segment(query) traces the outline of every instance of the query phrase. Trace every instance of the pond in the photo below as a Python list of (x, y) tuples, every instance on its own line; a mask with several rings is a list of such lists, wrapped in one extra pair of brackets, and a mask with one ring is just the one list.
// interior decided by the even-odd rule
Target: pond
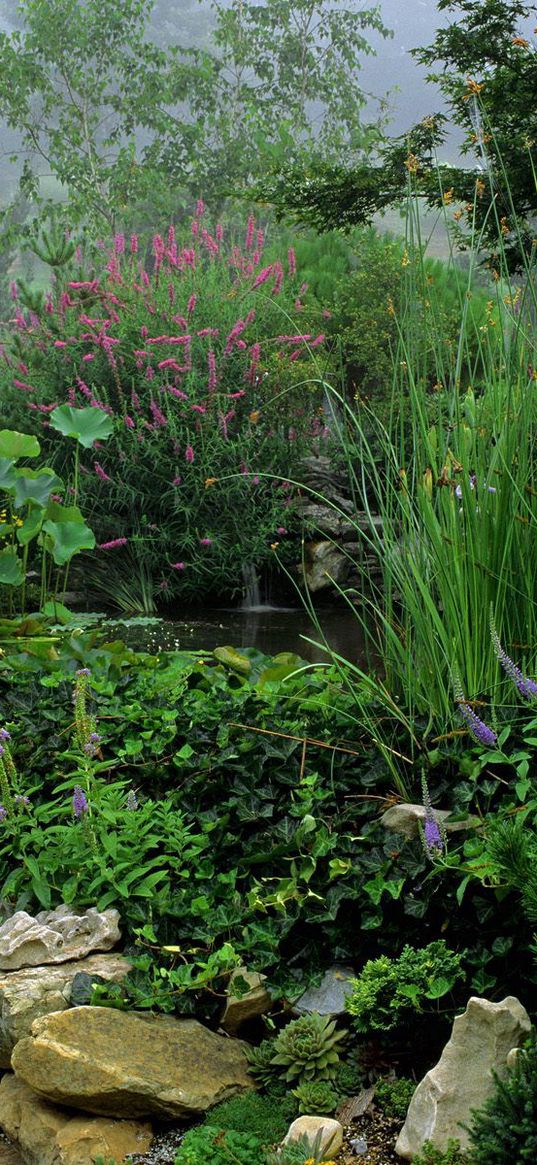
[[(199, 612), (189, 612), (186, 618), (113, 621), (122, 638), (131, 647), (156, 653), (167, 650), (189, 650), (212, 651), (216, 646), (253, 647), (270, 656), (288, 650), (311, 662), (327, 662), (328, 656), (322, 647), (309, 643), (308, 638), (321, 644), (321, 637), (307, 613), (301, 608), (260, 607), (256, 609), (218, 609)], [(331, 649), (352, 663), (365, 664), (364, 635), (357, 615), (344, 608), (326, 608), (319, 616), (325, 638)]]

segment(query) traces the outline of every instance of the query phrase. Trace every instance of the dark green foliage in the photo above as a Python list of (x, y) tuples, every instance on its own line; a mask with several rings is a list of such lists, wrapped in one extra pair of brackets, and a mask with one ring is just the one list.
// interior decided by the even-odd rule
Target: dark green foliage
[(251, 1134), (234, 1130), (224, 1131), (216, 1125), (205, 1124), (188, 1131), (175, 1157), (175, 1165), (210, 1165), (246, 1165), (259, 1165), (263, 1160), (263, 1148), (259, 1139)]
[[(456, 1140), (449, 1140), (447, 1150), (442, 1151), (434, 1147), (430, 1142), (426, 1142), (421, 1152), (413, 1158), (413, 1165), (469, 1165), (467, 1158), (461, 1151), (459, 1144)], [(510, 1165), (515, 1165), (514, 1160)]]
[(470, 1131), (471, 1148), (469, 1153), (470, 1165), (514, 1165), (533, 1164), (537, 1159), (537, 1042), (534, 1034), (516, 1058), (515, 1064), (504, 1080), (496, 1077), (494, 1093), (479, 1112), (474, 1113)]
[(347, 1034), (336, 1029), (336, 1023), (328, 1017), (312, 1012), (291, 1022), (284, 1027), (275, 1040), (272, 1064), (283, 1067), (286, 1081), (298, 1080), (300, 1083), (333, 1079), (339, 1062), (339, 1050), (336, 1046)]
[(430, 1002), (438, 1000), (450, 992), (458, 981), (464, 977), (461, 965), (461, 955), (449, 950), (443, 940), (438, 940), (418, 950), (406, 945), (399, 958), (394, 959), (384, 956), (366, 963), (360, 975), (354, 982), (353, 994), (346, 999), (346, 1008), (353, 1018), (354, 1025), (359, 1032), (388, 1031), (410, 1020)]
[(292, 1091), (299, 1102), (299, 1112), (303, 1114), (309, 1114), (332, 1115), (337, 1107), (338, 1095), (331, 1082), (324, 1080), (313, 1080), (304, 1082)]
[(416, 1082), (406, 1077), (398, 1077), (398, 1078), (382, 1080), (376, 1084), (375, 1093), (375, 1102), (387, 1116), (404, 1121), (411, 1100), (416, 1087)]
[(251, 1047), (247, 1051), (247, 1055), (250, 1073), (258, 1083), (266, 1088), (274, 1087), (279, 1077), (278, 1071), (273, 1062), (274, 1050), (274, 1039), (265, 1039), (260, 1045)]
[(338, 1064), (333, 1083), (340, 1096), (344, 1098), (355, 1096), (367, 1085), (367, 1070), (364, 1066), (362, 1059), (362, 1049), (358, 1046), (346, 1051)]
[(258, 1139), (263, 1146), (270, 1146), (281, 1141), (297, 1112), (296, 1100), (289, 1094), (276, 1098), (251, 1091), (246, 1091), (240, 1095), (222, 1103), (211, 1109), (207, 1117), (207, 1123), (222, 1130), (242, 1132), (247, 1129), (250, 1134)]

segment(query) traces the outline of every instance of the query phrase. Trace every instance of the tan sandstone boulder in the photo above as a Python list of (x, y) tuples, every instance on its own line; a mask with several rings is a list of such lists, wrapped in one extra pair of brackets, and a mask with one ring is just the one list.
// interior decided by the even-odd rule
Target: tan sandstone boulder
[(43, 1015), (66, 1009), (70, 1003), (71, 986), (76, 975), (83, 972), (90, 977), (97, 976), (106, 980), (119, 981), (126, 977), (131, 964), (119, 954), (97, 954), (78, 961), (62, 963), (58, 965), (26, 968), (16, 971), (0, 974), (0, 1068), (10, 1068), (11, 1054), (16, 1043), (30, 1034), (33, 1021)]
[(75, 1114), (60, 1110), (37, 1097), (22, 1081), (10, 1074), (3, 1077), (0, 1083), (0, 1126), (15, 1144), (25, 1165), (92, 1165), (96, 1156), (101, 1155), (106, 1162), (112, 1158), (120, 1165), (128, 1154), (143, 1154), (149, 1150), (153, 1137), (151, 1126), (147, 1123)]
[(513, 1048), (521, 1044), (530, 1032), (531, 1022), (525, 1009), (514, 996), (497, 1003), (474, 997), (469, 1000), (465, 1013), (454, 1020), (451, 1036), (436, 1066), (426, 1074), (413, 1095), (404, 1125), (394, 1148), (399, 1155), (410, 1160), (421, 1151), (425, 1141), (430, 1141), (439, 1150), (444, 1151), (450, 1138), (456, 1138), (464, 1149), (468, 1146), (469, 1138), (461, 1124), (469, 1124), (472, 1110), (481, 1107), (494, 1090), (493, 1072), (500, 1076), (505, 1075), (508, 1055)]
[(71, 907), (63, 905), (52, 911), (42, 911), (33, 917), (24, 911), (18, 911), (0, 927), (0, 970), (11, 971), (25, 967), (47, 965), (83, 958), (95, 950), (108, 951), (120, 941), (119, 913), (115, 908), (100, 912), (92, 907), (80, 915)]
[(32, 1027), (32, 1036), (21, 1040), (13, 1050), (12, 1065), (17, 1075), (38, 1094), (51, 1102), (103, 1115), (134, 1117), (157, 1115), (174, 1118), (195, 1115), (253, 1085), (248, 1072), (244, 1043), (214, 1033), (196, 1021), (118, 1011), (105, 1008), (83, 1006), (36, 1019)]
[[(225, 1009), (221, 1022), (221, 1027), (230, 1034), (236, 1032), (242, 1023), (261, 1015), (270, 1009), (272, 1002), (271, 995), (265, 986), (266, 976), (258, 973), (249, 971), (244, 967), (238, 967), (232, 974), (229, 981), (228, 992)], [(238, 992), (241, 987), (243, 992)]]
[(284, 1139), (283, 1145), (288, 1144), (307, 1136), (311, 1148), (316, 1142), (316, 1138), (319, 1137), (319, 1151), (322, 1158), (335, 1157), (342, 1147), (343, 1141), (343, 1127), (339, 1121), (325, 1116), (303, 1115), (293, 1121)]

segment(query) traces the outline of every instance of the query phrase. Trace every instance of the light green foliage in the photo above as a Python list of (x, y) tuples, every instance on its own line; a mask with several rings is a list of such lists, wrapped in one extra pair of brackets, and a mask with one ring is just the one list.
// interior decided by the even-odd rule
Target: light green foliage
[(516, 1161), (518, 1165), (531, 1165), (537, 1158), (537, 1042), (534, 1034), (523, 1050), (518, 1053), (514, 1066), (504, 1079), (496, 1078), (494, 1092), (480, 1111), (474, 1114), (469, 1130), (471, 1147), (469, 1153), (470, 1165), (509, 1165)]
[(334, 1113), (338, 1102), (338, 1094), (329, 1080), (305, 1081), (292, 1091), (299, 1102), (299, 1112), (305, 1114), (313, 1114), (330, 1115)]
[(346, 999), (346, 1007), (353, 1019), (354, 1025), (358, 1032), (388, 1031), (411, 1019), (430, 1004), (448, 994), (463, 975), (460, 955), (449, 950), (443, 940), (438, 940), (418, 950), (406, 945), (401, 955), (395, 959), (384, 956), (367, 962), (358, 978), (354, 981), (352, 994)]
[(388, 1116), (404, 1121), (411, 1100), (416, 1087), (416, 1082), (405, 1077), (382, 1080), (375, 1085), (375, 1103)]
[(346, 1032), (336, 1030), (336, 1023), (328, 1017), (313, 1012), (291, 1022), (284, 1027), (275, 1040), (274, 1049), (273, 1064), (284, 1068), (286, 1081), (296, 1080), (300, 1083), (333, 1079), (339, 1062), (339, 1050), (336, 1045), (345, 1038)]
[(211, 1109), (206, 1118), (206, 1123), (223, 1130), (246, 1131), (256, 1137), (263, 1146), (271, 1146), (281, 1142), (291, 1122), (296, 1116), (297, 1106), (293, 1096), (288, 1095), (276, 1098), (251, 1091), (246, 1091), (240, 1095), (222, 1103)]
[(249, 1133), (232, 1130), (224, 1131), (217, 1125), (204, 1124), (187, 1132), (175, 1157), (175, 1165), (210, 1165), (246, 1165), (259, 1165), (263, 1160), (263, 1148), (259, 1139)]

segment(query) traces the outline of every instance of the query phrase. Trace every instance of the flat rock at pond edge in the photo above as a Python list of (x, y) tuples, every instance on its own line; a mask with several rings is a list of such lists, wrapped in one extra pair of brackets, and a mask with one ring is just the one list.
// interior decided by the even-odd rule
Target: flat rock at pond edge
[(32, 967), (0, 974), (0, 1068), (9, 1068), (11, 1064), (11, 1054), (16, 1043), (30, 1034), (33, 1021), (40, 1016), (63, 1010), (70, 1006), (71, 987), (76, 975), (82, 971), (92, 978), (96, 976), (106, 980), (119, 981), (125, 977), (131, 965), (123, 956), (109, 953), (90, 955), (85, 959), (52, 966)]
[(425, 1141), (430, 1141), (439, 1150), (444, 1151), (450, 1138), (456, 1138), (464, 1149), (468, 1147), (469, 1137), (462, 1125), (470, 1123), (472, 1110), (481, 1108), (494, 1089), (493, 1073), (501, 1076), (505, 1075), (508, 1055), (511, 1049), (521, 1044), (531, 1030), (531, 1022), (525, 1009), (515, 997), (510, 996), (497, 1003), (476, 997), (470, 998), (465, 1012), (454, 1020), (451, 1036), (434, 1068), (429, 1071), (417, 1087), (410, 1104), (404, 1125), (395, 1146), (399, 1155), (410, 1160), (421, 1151)]
[[(111, 1157), (119, 1165), (127, 1155), (144, 1153), (149, 1150), (153, 1137), (151, 1125), (131, 1120), (119, 1120), (73, 1113), (59, 1109), (38, 1097), (20, 1080), (8, 1073), (0, 1082), (0, 1125), (18, 1149), (25, 1165), (93, 1165), (96, 1156), (101, 1155), (107, 1163)], [(3, 1160), (0, 1146), (0, 1165)]]
[(42, 1097), (56, 1103), (98, 1114), (120, 1117), (156, 1116), (178, 1118), (201, 1114), (215, 1104), (253, 1086), (253, 1082), (247, 1071), (246, 1043), (216, 1034), (194, 1020), (117, 1011), (112, 1009), (82, 1006), (42, 1017), (33, 1023), (31, 1036), (20, 1041), (13, 1051), (12, 1065), (18, 1077)]
[(0, 927), (0, 970), (9, 971), (20, 969), (24, 967), (48, 965), (83, 958), (93, 951), (108, 951), (120, 941), (119, 913), (115, 908), (100, 912), (95, 908), (90, 908), (82, 914), (75, 912), (71, 907), (63, 905), (52, 911), (43, 911), (33, 917), (24, 911), (18, 911)]

